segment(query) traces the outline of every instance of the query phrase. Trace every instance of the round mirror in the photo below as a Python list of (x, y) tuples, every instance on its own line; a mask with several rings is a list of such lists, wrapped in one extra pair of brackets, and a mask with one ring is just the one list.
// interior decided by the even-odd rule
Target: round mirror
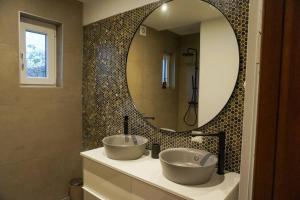
[(200, 0), (174, 0), (164, 4), (149, 15), (136, 32), (130, 47), (127, 62), (127, 81), (130, 94), (137, 110), (143, 115), (144, 119), (160, 129), (179, 132), (188, 131), (203, 126), (217, 116), (225, 106), (231, 95), (235, 86), (239, 70), (239, 52), (237, 40), (234, 32), (230, 24), (221, 12), (210, 4)]

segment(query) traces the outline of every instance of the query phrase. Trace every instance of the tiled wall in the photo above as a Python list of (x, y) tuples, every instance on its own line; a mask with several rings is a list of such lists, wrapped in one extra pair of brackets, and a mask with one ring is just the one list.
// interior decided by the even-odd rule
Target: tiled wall
[[(186, 133), (173, 133), (163, 132), (143, 120), (141, 115), (135, 108), (129, 93), (126, 80), (126, 62), (129, 46), (134, 35), (141, 22), (156, 8), (163, 2), (157, 2), (93, 23), (84, 27), (84, 52), (83, 75), (83, 136), (85, 149), (90, 149), (102, 146), (101, 140), (108, 135), (118, 134), (122, 133), (123, 119), (123, 115), (129, 115), (132, 133), (146, 136), (150, 141), (149, 147), (153, 141), (161, 143), (163, 149), (173, 147), (189, 147), (205, 149), (217, 154), (217, 139), (211, 138), (205, 138), (202, 144), (191, 142), (191, 137)], [(218, 8), (227, 17), (236, 33), (238, 40), (240, 51), (240, 67), (238, 79), (235, 89), (231, 98), (228, 103), (218, 116), (210, 122), (199, 129), (205, 133), (213, 133), (219, 130), (225, 130), (227, 135), (225, 166), (227, 170), (238, 172), (240, 167), (244, 94), (245, 67), (246, 63), (247, 35), (249, 3), (248, 0), (206, 0)]]

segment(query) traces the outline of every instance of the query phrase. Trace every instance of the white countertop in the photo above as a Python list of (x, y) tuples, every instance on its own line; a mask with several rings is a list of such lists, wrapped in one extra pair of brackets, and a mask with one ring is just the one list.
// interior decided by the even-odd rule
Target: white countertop
[(148, 156), (142, 156), (140, 159), (127, 161), (123, 161), (113, 160), (106, 157), (105, 153), (104, 148), (98, 148), (93, 150), (82, 152), (81, 155), (85, 158), (92, 160), (100, 164), (108, 167), (131, 177), (139, 180), (168, 192), (185, 199), (194, 200), (223, 200), (227, 198), (233, 191), (237, 189), (240, 179), (240, 175), (236, 173), (231, 172), (226, 174), (222, 176), (215, 174), (213, 176), (209, 182), (205, 184), (193, 186), (188, 186), (177, 184), (168, 180), (163, 176), (161, 167), (159, 159), (152, 159), (150, 155)]

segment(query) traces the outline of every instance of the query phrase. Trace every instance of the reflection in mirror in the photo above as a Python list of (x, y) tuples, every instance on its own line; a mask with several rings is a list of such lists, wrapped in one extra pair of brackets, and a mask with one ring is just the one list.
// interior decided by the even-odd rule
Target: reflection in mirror
[(143, 23), (135, 35), (131, 44), (128, 56), (127, 65), (127, 80), (130, 93), (137, 110), (153, 125), (161, 129), (173, 132), (179, 132), (191, 130), (202, 126), (212, 120), (224, 107), (232, 94), (237, 78), (239, 67), (239, 54), (237, 41), (233, 30), (230, 24), (220, 11), (206, 2), (199, 0), (174, 0), (164, 4), (153, 12)]

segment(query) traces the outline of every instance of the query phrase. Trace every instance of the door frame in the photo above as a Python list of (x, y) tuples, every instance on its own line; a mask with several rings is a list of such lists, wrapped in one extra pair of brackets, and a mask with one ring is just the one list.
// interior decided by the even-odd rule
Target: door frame
[(284, 28), (285, 0), (264, 0), (263, 36), (262, 38), (261, 59), (260, 80), (259, 89), (258, 106), (257, 125), (255, 151), (254, 176), (253, 179), (253, 200), (273, 200), (273, 195), (275, 168), (276, 149), (278, 122), (279, 106), (280, 88), (281, 70), (282, 64), (283, 42)]

